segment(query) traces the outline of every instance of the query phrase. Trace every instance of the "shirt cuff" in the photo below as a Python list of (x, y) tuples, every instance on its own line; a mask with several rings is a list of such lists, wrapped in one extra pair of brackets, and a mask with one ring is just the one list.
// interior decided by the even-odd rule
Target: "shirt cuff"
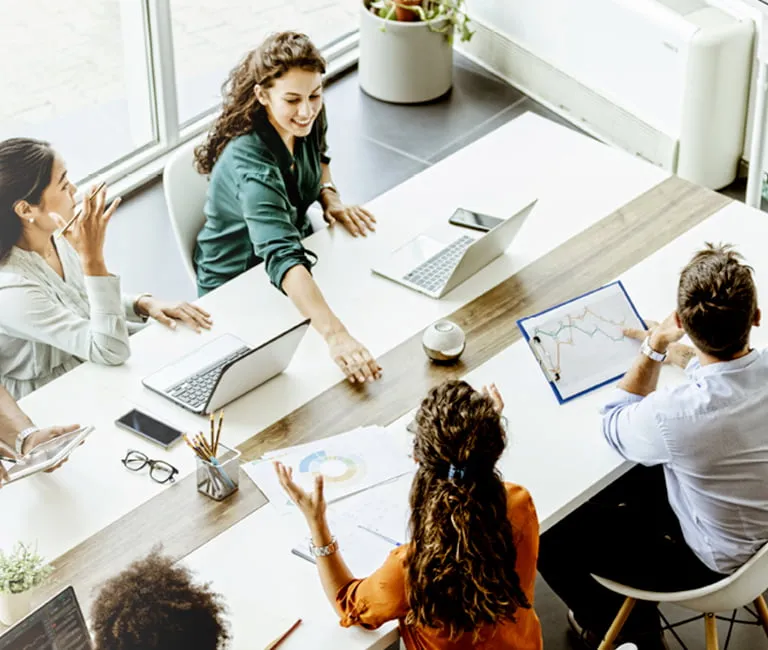
[(627, 391), (620, 388), (614, 388), (610, 394), (606, 404), (601, 409), (600, 413), (604, 415), (610, 411), (618, 407), (642, 401), (644, 397)]
[(91, 312), (120, 316), (124, 316), (120, 286), (120, 280), (119, 276), (109, 275), (107, 276), (84, 276), (84, 282), (90, 305)]

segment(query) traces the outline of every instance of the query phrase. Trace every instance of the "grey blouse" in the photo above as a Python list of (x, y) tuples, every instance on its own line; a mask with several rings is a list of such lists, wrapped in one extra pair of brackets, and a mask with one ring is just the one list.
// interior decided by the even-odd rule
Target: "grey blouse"
[(134, 296), (121, 296), (120, 279), (116, 276), (84, 276), (77, 252), (65, 238), (53, 240), (60, 257), (64, 274), (64, 280), (36, 253), (14, 247), (0, 266), (0, 381), (17, 400), (87, 360), (105, 365), (119, 365), (130, 356), (128, 336), (145, 321), (134, 312)]

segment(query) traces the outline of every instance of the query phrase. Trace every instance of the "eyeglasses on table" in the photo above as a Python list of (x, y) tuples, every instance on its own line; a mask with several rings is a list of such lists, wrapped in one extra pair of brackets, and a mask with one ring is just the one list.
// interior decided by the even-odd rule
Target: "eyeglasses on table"
[(149, 474), (151, 479), (160, 484), (162, 484), (175, 481), (175, 477), (180, 471), (170, 464), (164, 461), (151, 459), (142, 452), (135, 450), (128, 450), (125, 457), (121, 461), (125, 467), (131, 471), (137, 472), (149, 466)]

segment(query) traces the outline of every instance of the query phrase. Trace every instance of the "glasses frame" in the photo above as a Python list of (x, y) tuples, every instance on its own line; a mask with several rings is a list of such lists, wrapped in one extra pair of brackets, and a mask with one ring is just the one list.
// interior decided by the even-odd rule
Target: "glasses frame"
[[(139, 472), (149, 465), (149, 477), (158, 484), (175, 483), (175, 476), (180, 473), (177, 468), (166, 461), (150, 459), (147, 455), (140, 451), (133, 449), (129, 449), (124, 457), (121, 461), (125, 468), (133, 472)], [(163, 480), (159, 480), (153, 476), (154, 469), (159, 465), (163, 465), (171, 469), (169, 476)], [(144, 460), (143, 464), (138, 467), (129, 467), (128, 463), (132, 455), (138, 457), (137, 460)]]

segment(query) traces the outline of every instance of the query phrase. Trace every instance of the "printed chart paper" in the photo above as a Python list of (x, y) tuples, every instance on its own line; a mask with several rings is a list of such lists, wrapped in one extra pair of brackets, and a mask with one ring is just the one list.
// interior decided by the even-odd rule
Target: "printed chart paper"
[(317, 473), (324, 475), (324, 494), (328, 504), (412, 471), (414, 467), (413, 460), (403, 453), (402, 444), (385, 429), (380, 427), (365, 427), (297, 447), (287, 448), (262, 460), (254, 461), (243, 465), (244, 470), (276, 508), (283, 512), (291, 512), (295, 507), (280, 486), (272, 462), (277, 459), (293, 470), (294, 480), (307, 491), (314, 489), (314, 478)]
[(640, 342), (623, 335), (623, 328), (645, 329), (645, 325), (636, 310), (621, 282), (616, 282), (533, 316), (519, 320), (518, 325), (558, 399), (562, 403), (620, 378), (629, 368), (638, 354)]

